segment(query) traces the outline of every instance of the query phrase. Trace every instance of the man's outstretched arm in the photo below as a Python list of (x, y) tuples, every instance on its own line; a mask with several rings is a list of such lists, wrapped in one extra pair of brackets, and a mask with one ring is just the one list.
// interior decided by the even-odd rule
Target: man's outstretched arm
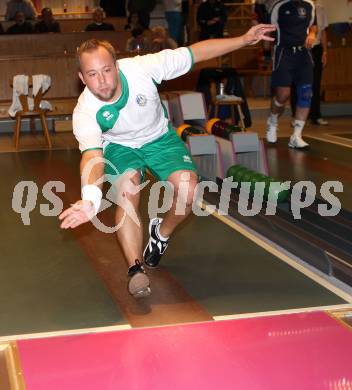
[(103, 153), (101, 149), (90, 150), (83, 153), (81, 159), (80, 167), (82, 191), (82, 200), (78, 201), (69, 208), (64, 211), (59, 217), (61, 224), (61, 228), (67, 229), (70, 228), (74, 228), (92, 219), (97, 213), (99, 208), (102, 195), (101, 192), (104, 173), (104, 168)]
[(268, 41), (274, 41), (274, 38), (267, 35), (271, 33), (277, 29), (274, 25), (260, 24), (255, 26), (254, 26), (243, 35), (238, 37), (228, 38), (212, 39), (198, 42), (190, 46), (193, 53), (195, 63), (218, 57), (246, 46), (255, 44), (261, 40)]

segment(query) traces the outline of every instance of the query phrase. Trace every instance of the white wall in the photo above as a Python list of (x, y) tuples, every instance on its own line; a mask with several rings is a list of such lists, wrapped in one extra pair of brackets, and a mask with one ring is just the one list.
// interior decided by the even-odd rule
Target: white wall
[(329, 23), (348, 22), (352, 23), (352, 1), (344, 0), (321, 0), (325, 7), (327, 12)]

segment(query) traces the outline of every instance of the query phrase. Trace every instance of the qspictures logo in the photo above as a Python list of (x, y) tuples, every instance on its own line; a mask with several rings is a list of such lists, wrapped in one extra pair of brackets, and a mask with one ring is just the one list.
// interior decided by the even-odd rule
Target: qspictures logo
[[(317, 211), (321, 216), (330, 217), (338, 215), (341, 210), (341, 203), (335, 193), (343, 193), (343, 184), (339, 181), (327, 181), (318, 188), (312, 181), (301, 181), (292, 185), (291, 181), (270, 183), (267, 195), (265, 195), (266, 188), (264, 182), (256, 182), (253, 195), (251, 198), (251, 182), (238, 184), (230, 178), (224, 179), (221, 188), (214, 181), (202, 181), (198, 183), (193, 191), (191, 175), (187, 171), (182, 173), (177, 189), (170, 182), (158, 181), (151, 184), (150, 179), (135, 185), (133, 178), (140, 173), (135, 170), (130, 170), (122, 174), (108, 161), (100, 157), (90, 161), (82, 172), (82, 181), (86, 182), (95, 164), (102, 163), (110, 165), (114, 173), (103, 177), (95, 185), (101, 185), (109, 181), (109, 188), (102, 200), (99, 212), (103, 211), (111, 207), (119, 207), (124, 210), (123, 217), (117, 226), (107, 226), (99, 219), (99, 213), (90, 220), (98, 230), (107, 233), (116, 232), (123, 224), (127, 216), (140, 226), (138, 214), (133, 205), (124, 192), (127, 188), (128, 194), (136, 195), (150, 185), (147, 207), (149, 217), (153, 218), (162, 213), (167, 213), (176, 202), (175, 209), (177, 214), (182, 216), (186, 213), (188, 194), (193, 192), (191, 208), (194, 214), (201, 217), (208, 216), (215, 212), (225, 216), (229, 214), (231, 201), (231, 194), (234, 189), (239, 189), (239, 193), (236, 211), (243, 216), (254, 216), (262, 212), (266, 215), (276, 215), (278, 205), (278, 195), (281, 191), (291, 189), (290, 208), (294, 219), (301, 220), (301, 211), (315, 203), (317, 194), (323, 200), (317, 207)], [(49, 181), (41, 188), (33, 181), (21, 181), (13, 188), (12, 205), (13, 211), (19, 215), (23, 224), (27, 226), (31, 224), (30, 214), (39, 206), (41, 215), (48, 217), (57, 217), (63, 212), (63, 202), (58, 194), (64, 193), (66, 188), (65, 183), (58, 181)], [(203, 206), (205, 192), (219, 193), (219, 202), (217, 206), (208, 204), (205, 210)], [(39, 190), (47, 201), (38, 205)]]

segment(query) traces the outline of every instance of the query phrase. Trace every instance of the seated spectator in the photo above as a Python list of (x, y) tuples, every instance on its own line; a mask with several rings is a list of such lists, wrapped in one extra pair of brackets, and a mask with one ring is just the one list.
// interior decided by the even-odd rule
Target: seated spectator
[(24, 14), (24, 18), (28, 20), (34, 20), (36, 17), (36, 11), (34, 6), (31, 0), (10, 0), (7, 4), (7, 6), (5, 18), (7, 21), (15, 20), (15, 16), (17, 12), (21, 12)]
[(33, 33), (33, 27), (31, 23), (27, 21), (26, 22), (25, 16), (23, 12), (18, 11), (15, 15), (15, 24), (11, 26), (7, 29), (7, 34), (26, 34)]
[(4, 34), (4, 32), (1, 22), (0, 25), (0, 34)]
[(96, 8), (93, 14), (93, 18), (94, 22), (86, 26), (86, 31), (114, 31), (115, 29), (113, 25), (109, 23), (105, 23), (104, 20), (104, 10), (101, 8)]
[(129, 31), (131, 31), (136, 28), (143, 28), (141, 24), (139, 19), (139, 15), (137, 12), (133, 12), (132, 14), (131, 12), (127, 19), (127, 23), (124, 28), (124, 30)]
[(178, 47), (176, 42), (170, 37), (169, 37), (168, 33), (164, 27), (160, 26), (155, 26), (157, 27), (152, 28), (152, 44), (151, 51), (155, 53), (165, 49), (174, 49)]
[(54, 20), (53, 13), (52, 15), (52, 10), (47, 7), (42, 9), (41, 14), (41, 20), (35, 24), (34, 29), (35, 33), (50, 33), (48, 32), (59, 33), (60, 31), (60, 26), (58, 22)]
[(149, 39), (144, 36), (143, 33), (144, 32), (142, 27), (137, 27), (131, 31), (132, 37), (127, 40), (126, 47), (126, 51), (139, 53), (140, 52), (150, 52), (151, 48), (151, 45)]

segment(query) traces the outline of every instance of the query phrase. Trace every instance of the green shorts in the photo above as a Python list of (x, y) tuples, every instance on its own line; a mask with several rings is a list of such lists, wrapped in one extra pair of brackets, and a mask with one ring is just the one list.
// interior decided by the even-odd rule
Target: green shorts
[(105, 164), (105, 172), (110, 182), (114, 182), (120, 175), (129, 170), (133, 169), (141, 171), (142, 177), (144, 177), (146, 169), (155, 177), (159, 180), (166, 181), (172, 173), (181, 170), (196, 171), (196, 166), (189, 152), (184, 143), (176, 134), (173, 130), (169, 131), (156, 140), (146, 144), (137, 149), (113, 143), (108, 144), (104, 151), (104, 157), (107, 161)]

